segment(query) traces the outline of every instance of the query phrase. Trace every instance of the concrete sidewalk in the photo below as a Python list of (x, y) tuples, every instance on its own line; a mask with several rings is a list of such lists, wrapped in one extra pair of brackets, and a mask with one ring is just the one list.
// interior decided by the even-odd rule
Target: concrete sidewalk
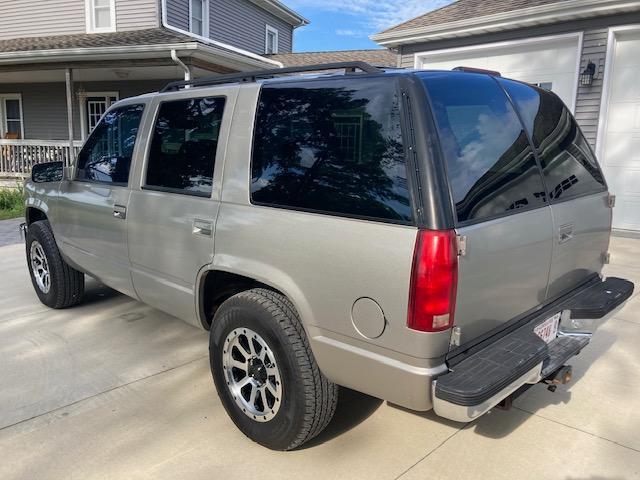
[[(324, 434), (300, 450), (286, 453), (270, 452), (246, 439), (227, 417), (214, 390), (208, 366), (206, 333), (90, 281), (85, 302), (77, 308), (53, 312), (39, 303), (28, 279), (22, 244), (0, 247), (0, 408), (0, 479), (201, 479), (276, 479), (289, 478), (436, 479), (441, 478), (516, 479), (640, 479), (640, 295), (636, 294), (623, 311), (603, 326), (587, 349), (573, 361), (575, 383), (552, 394), (539, 384), (531, 389), (508, 411), (495, 411), (468, 425), (444, 421), (429, 413), (410, 412), (344, 389), (335, 419)], [(613, 262), (607, 274), (625, 276), (640, 285), (640, 241), (615, 237), (612, 242)]]

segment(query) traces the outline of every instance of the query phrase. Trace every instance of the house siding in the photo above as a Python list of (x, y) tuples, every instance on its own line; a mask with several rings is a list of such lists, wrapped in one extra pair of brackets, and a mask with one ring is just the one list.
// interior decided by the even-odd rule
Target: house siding
[[(279, 53), (288, 53), (292, 51), (293, 33), (293, 27), (283, 20), (264, 10), (248, 0), (209, 0), (209, 35), (211, 39), (218, 41), (261, 55), (265, 53), (265, 40), (266, 24), (278, 29), (278, 39)], [(189, 0), (167, 0), (167, 21), (169, 25), (189, 31)]]
[(85, 33), (85, 2), (81, 0), (49, 0), (45, 1), (21, 0), (13, 0), (0, 2), (0, 40), (6, 39), (27, 37)]
[(214, 40), (221, 41), (260, 55), (265, 54), (265, 29), (267, 24), (278, 30), (278, 53), (288, 53), (292, 51), (293, 27), (284, 21), (247, 0), (210, 0), (210, 35)]
[(167, 23), (172, 26), (189, 31), (189, 0), (166, 0), (166, 7)]
[[(64, 83), (24, 83), (20, 84), (0, 84), (0, 93), (18, 93), (22, 95), (23, 120), (25, 138), (29, 139), (50, 140), (61, 140), (68, 139), (67, 120), (66, 91)], [(158, 90), (166, 84), (168, 80), (150, 80), (148, 81), (107, 82), (76, 82), (74, 86), (76, 91), (83, 90), (87, 92), (98, 91), (118, 91), (120, 99)], [(80, 139), (79, 102), (76, 95), (73, 102), (75, 139)]]
[(140, 29), (157, 28), (160, 24), (159, 7), (159, 0), (115, 0), (116, 12), (116, 19), (117, 31), (137, 30)]
[(414, 64), (415, 53), (437, 50), (513, 40), (568, 33), (583, 32), (583, 40), (580, 65), (581, 72), (590, 60), (597, 66), (597, 73), (592, 85), (588, 87), (578, 86), (575, 115), (590, 144), (595, 148), (603, 89), (603, 75), (606, 59), (608, 28), (613, 26), (640, 23), (640, 13), (627, 13), (622, 15), (616, 15), (511, 31), (483, 35), (470, 38), (460, 38), (443, 40), (425, 43), (403, 45), (399, 47), (399, 62), (402, 67), (413, 68)]

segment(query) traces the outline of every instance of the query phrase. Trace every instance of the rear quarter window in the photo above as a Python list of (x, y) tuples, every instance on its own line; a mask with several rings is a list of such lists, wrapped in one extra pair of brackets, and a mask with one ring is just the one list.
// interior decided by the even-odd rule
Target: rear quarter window
[(552, 202), (595, 193), (605, 190), (605, 181), (592, 150), (571, 113), (561, 100), (553, 93), (540, 88), (505, 79), (499, 79), (501, 84), (509, 94), (518, 109), (537, 150), (543, 172), (545, 184)]
[(458, 222), (472, 222), (508, 214), (523, 209), (540, 207), (546, 204), (545, 191), (540, 172), (530, 143), (523, 126), (505, 93), (492, 77), (485, 75), (449, 72), (428, 72), (420, 75), (427, 89), (436, 123), (450, 187)]
[(394, 78), (371, 78), (366, 79), (344, 79), (266, 84), (262, 89), (256, 116), (252, 163), (251, 200), (256, 204), (305, 210), (324, 213), (410, 223), (412, 215), (400, 121), (400, 106)]

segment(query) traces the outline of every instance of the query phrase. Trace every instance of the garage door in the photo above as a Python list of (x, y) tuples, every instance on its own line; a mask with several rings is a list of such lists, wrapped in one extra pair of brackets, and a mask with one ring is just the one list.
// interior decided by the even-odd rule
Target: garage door
[(612, 73), (609, 83), (610, 89), (607, 118), (602, 153), (600, 158), (610, 190), (616, 195), (616, 208), (614, 208), (613, 223), (614, 228), (640, 231), (640, 56), (640, 32), (617, 37)]
[(573, 110), (575, 101), (577, 84), (577, 68), (579, 36), (566, 37), (533, 42), (476, 46), (464, 50), (458, 49), (433, 53), (416, 54), (416, 67), (426, 69), (442, 69), (449, 70), (458, 66), (464, 66), (499, 71), (503, 76), (536, 84), (553, 91)]

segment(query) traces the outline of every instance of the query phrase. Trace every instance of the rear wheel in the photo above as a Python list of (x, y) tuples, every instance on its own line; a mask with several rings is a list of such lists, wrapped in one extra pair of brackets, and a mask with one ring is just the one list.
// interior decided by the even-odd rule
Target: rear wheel
[(27, 230), (26, 239), (26, 250), (27, 262), (33, 286), (41, 302), (49, 307), (58, 309), (73, 306), (80, 302), (84, 292), (84, 274), (70, 267), (63, 259), (58, 249), (50, 226), (48, 221), (44, 220), (32, 223)]
[(294, 307), (286, 297), (266, 289), (253, 289), (236, 295), (223, 303), (216, 313), (210, 333), (210, 353), (211, 369), (218, 393), (226, 410), (239, 429), (251, 439), (269, 448), (277, 450), (290, 450), (299, 446), (317, 435), (327, 426), (335, 411), (338, 387), (326, 379), (319, 370), (309, 346), (307, 338)]

